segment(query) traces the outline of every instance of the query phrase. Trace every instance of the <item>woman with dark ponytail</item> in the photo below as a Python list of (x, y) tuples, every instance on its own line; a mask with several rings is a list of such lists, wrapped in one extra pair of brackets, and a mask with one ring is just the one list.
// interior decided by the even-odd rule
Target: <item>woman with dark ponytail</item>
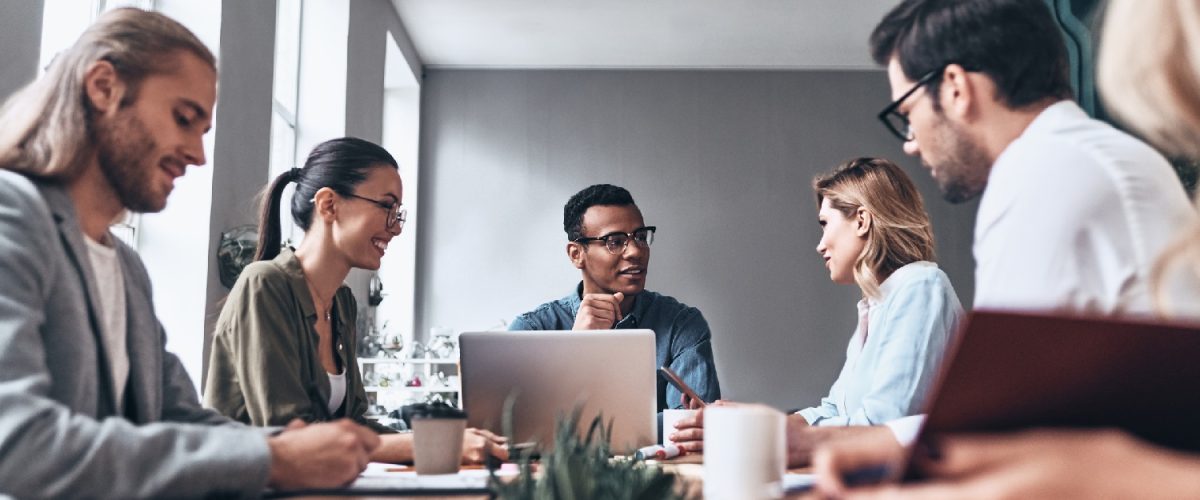
[[(403, 188), (396, 161), (383, 147), (355, 137), (329, 140), (315, 147), (302, 168), (294, 168), (273, 180), (265, 190), (259, 222), (259, 239), (255, 262), (245, 268), (225, 302), (215, 329), (205, 394), (205, 404), (238, 421), (261, 426), (283, 426), (298, 418), (306, 423), (347, 417), (382, 434), (382, 444), (371, 457), (375, 461), (402, 462), (412, 461), (412, 434), (400, 433), (364, 417), (368, 403), (356, 361), (357, 304), (349, 288), (342, 283), (352, 268), (377, 270), (390, 241), (402, 232), (406, 216), (403, 200)], [(464, 438), (463, 459), (480, 462), (490, 452), (506, 459), (503, 439), (483, 430), (468, 429)], [(291, 218), (306, 234), (297, 249), (281, 247), (280, 202), (286, 185), (296, 185), (290, 201)]]

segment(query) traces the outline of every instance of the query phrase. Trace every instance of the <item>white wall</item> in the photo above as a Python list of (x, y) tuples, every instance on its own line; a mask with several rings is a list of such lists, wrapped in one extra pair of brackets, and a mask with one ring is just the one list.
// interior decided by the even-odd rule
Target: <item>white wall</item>
[[(405, 203), (409, 211), (409, 221), (400, 237), (391, 243), (379, 271), (386, 295), (377, 312), (376, 325), (389, 322), (388, 333), (404, 335), (410, 339), (414, 315), (411, 289), (416, 265), (415, 240), (420, 224), (416, 206), (417, 166), (421, 65), (404, 26), (387, 0), (353, 0), (350, 5), (348, 78), (344, 133), (382, 144), (398, 161), (405, 186)], [(346, 282), (355, 290), (361, 308), (366, 306), (366, 287), (373, 273), (355, 269)]]
[(883, 72), (545, 71), (428, 70), (423, 87), (420, 265), (418, 273), (418, 332), (436, 324), (462, 330), (486, 328), (572, 291), (580, 276), (566, 258), (561, 208), (571, 194), (592, 183), (609, 182), (629, 188), (649, 223), (658, 226), (647, 286), (701, 309), (713, 329), (716, 360), (725, 397), (789, 407), (816, 405), (836, 376), (856, 320), (857, 288), (832, 284), (815, 249), (819, 238), (810, 180), (852, 156), (884, 156), (899, 160), (922, 189), (932, 214), (941, 260), (965, 304), (970, 304), (973, 266), (970, 250), (974, 208), (943, 203), (925, 170), (901, 154), (901, 145), (874, 117), (890, 97)]

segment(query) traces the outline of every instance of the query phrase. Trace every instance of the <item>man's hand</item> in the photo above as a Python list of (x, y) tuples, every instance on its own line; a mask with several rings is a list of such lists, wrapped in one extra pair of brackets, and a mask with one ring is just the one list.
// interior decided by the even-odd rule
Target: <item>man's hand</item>
[(816, 450), (829, 443), (839, 443), (844, 440), (863, 440), (876, 446), (885, 447), (889, 444), (899, 446), (890, 428), (883, 426), (812, 426), (799, 414), (790, 414), (787, 419), (787, 438), (788, 466), (793, 468), (811, 465)]
[(468, 428), (465, 432), (463, 442), (463, 462), (471, 464), (483, 462), (490, 454), (501, 460), (506, 460), (510, 457), (507, 448), (507, 438), (495, 434), (485, 429)]
[[(919, 466), (933, 478), (923, 483), (848, 490), (841, 498), (938, 499), (1015, 498), (1194, 498), (1200, 489), (1200, 457), (1153, 447), (1117, 431), (1056, 431), (1034, 431), (1005, 435), (949, 436), (939, 441), (940, 458), (935, 462), (923, 462)], [(819, 475), (818, 486), (824, 493), (825, 485)]]
[(693, 416), (681, 419), (676, 424), (674, 429), (663, 429), (663, 433), (685, 453), (699, 453), (703, 451), (704, 426), (704, 408), (717, 406), (726, 407), (738, 406), (740, 403), (722, 400), (718, 400), (701, 409)]
[(885, 479), (893, 479), (899, 475), (906, 454), (904, 448), (896, 439), (890, 428), (886, 426), (861, 427), (859, 433), (839, 439), (831, 439), (819, 445), (813, 455), (813, 469), (817, 483), (816, 488), (824, 497), (839, 498), (845, 493), (846, 487), (843, 481), (845, 475), (872, 469), (887, 471)]
[(380, 439), (373, 431), (344, 419), (335, 422), (307, 425), (299, 420), (293, 420), (282, 433), (267, 439), (271, 454), (269, 486), (281, 490), (301, 488), (325, 488), (342, 486), (353, 481), (366, 466), (370, 455), (380, 443)]
[(787, 459), (788, 467), (803, 467), (809, 464), (812, 452), (818, 441), (817, 428), (810, 426), (805, 418), (799, 414), (793, 413), (786, 416)]
[(581, 304), (574, 323), (573, 330), (597, 330), (610, 329), (622, 319), (620, 306), (625, 297), (621, 291), (614, 294), (602, 294), (598, 293), (586, 294), (582, 297)]
[(680, 401), (681, 405), (684, 409), (697, 410), (704, 408), (706, 403), (702, 401), (694, 399), (684, 394), (681, 393), (680, 397)]

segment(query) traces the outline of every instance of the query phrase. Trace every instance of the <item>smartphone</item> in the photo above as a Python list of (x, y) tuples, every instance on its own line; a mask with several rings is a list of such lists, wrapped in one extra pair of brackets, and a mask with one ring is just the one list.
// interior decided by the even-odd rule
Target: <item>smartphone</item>
[(665, 365), (658, 368), (659, 374), (668, 382), (690, 398), (698, 402), (702, 408), (708, 404), (671, 369)]

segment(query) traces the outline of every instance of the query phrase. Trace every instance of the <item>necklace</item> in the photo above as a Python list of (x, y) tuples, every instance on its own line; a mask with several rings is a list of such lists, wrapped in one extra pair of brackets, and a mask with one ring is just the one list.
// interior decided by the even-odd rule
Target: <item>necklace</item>
[(324, 318), (326, 322), (331, 322), (331, 317), (332, 301), (328, 301), (318, 293), (316, 287), (310, 282), (306, 274), (304, 278), (314, 296), (321, 301), (321, 304), (317, 304), (319, 309), (325, 303)]

